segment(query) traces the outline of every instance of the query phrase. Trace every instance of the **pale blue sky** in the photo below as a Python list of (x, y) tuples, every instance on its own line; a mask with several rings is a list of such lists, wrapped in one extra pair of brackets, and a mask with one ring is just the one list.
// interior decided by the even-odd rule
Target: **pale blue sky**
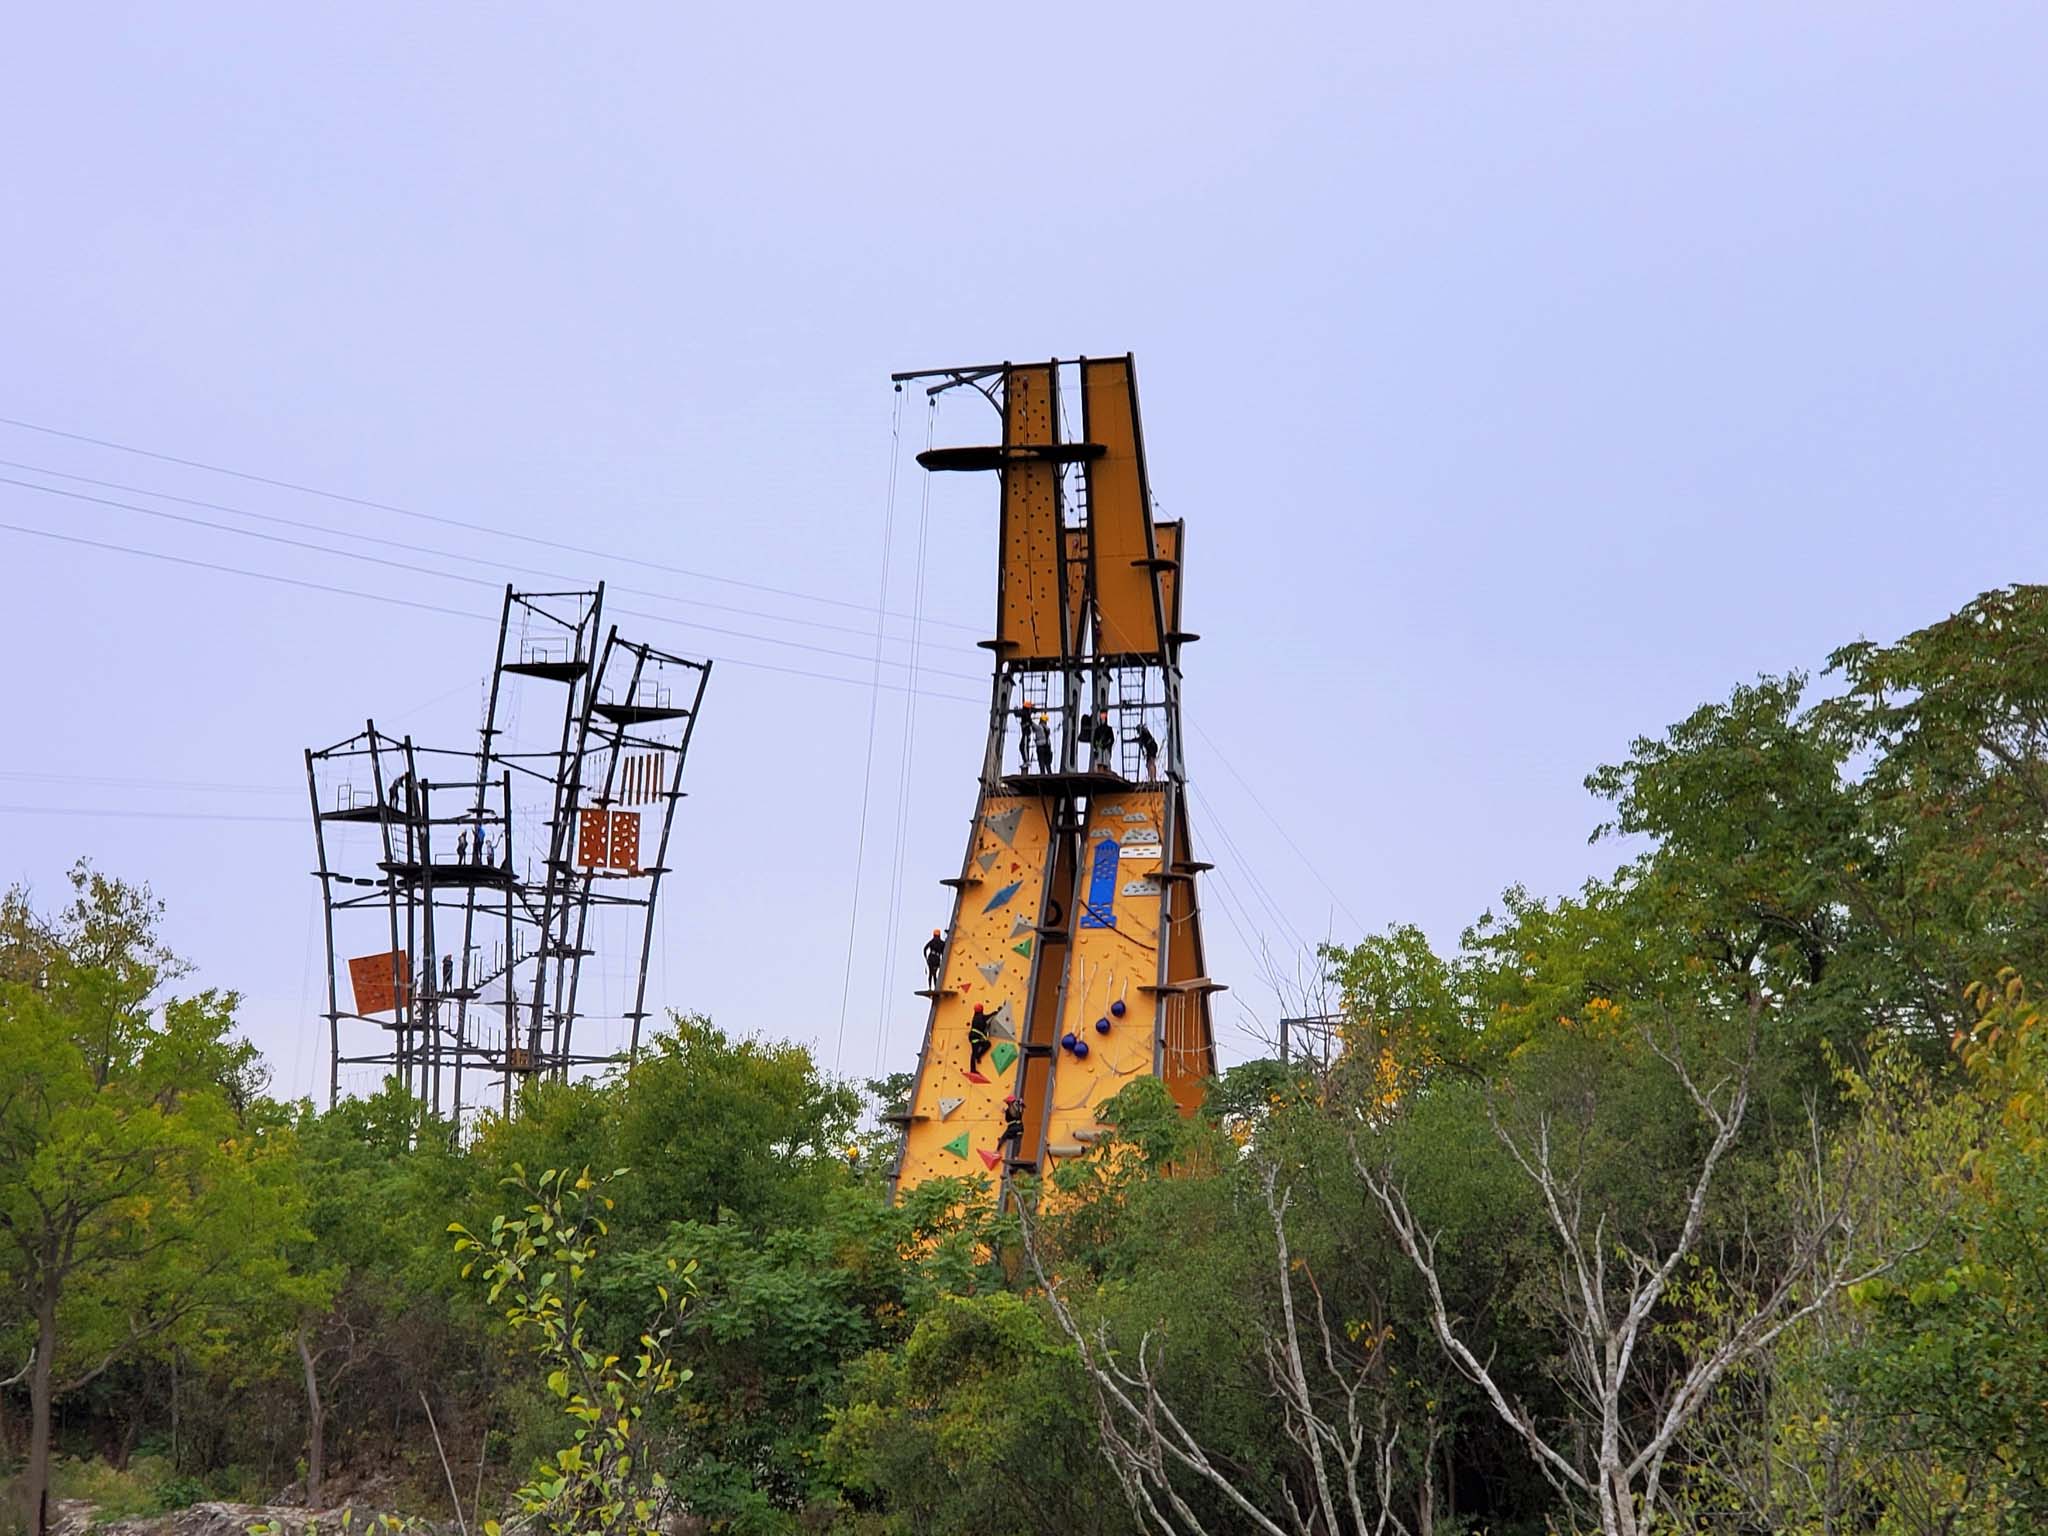
[[(0, 415), (407, 507), (838, 600), (842, 608), (545, 551), (0, 425), (0, 458), (454, 552), (664, 590), (676, 617), (845, 655), (664, 624), (646, 635), (676, 649), (836, 674), (844, 683), (721, 666), (697, 741), (656, 996), (742, 1029), (817, 1040), (852, 1073), (909, 1066), (923, 1020), (906, 962), (944, 909), (979, 761), (994, 516), (986, 483), (933, 486), (926, 613), (939, 619), (917, 710), (898, 931), (887, 932), (903, 695), (884, 694), (850, 1021), (838, 1035), (888, 460), (892, 368), (1134, 350), (1156, 494), (1188, 527), (1190, 752), (1224, 1025), (1274, 1009), (1248, 952), (1413, 918), (1446, 942), (1509, 880), (1556, 891), (1606, 867), (1583, 772), (1737, 680), (1936, 618), (1988, 585), (2040, 577), (2045, 547), (2043, 211), (2048, 12), (1969, 4), (1021, 7), (23, 6), (9, 18), (0, 119)], [(459, 743), (468, 737), (489, 626), (0, 530), (8, 603), (0, 874), (51, 893), (77, 852), (156, 885), (204, 979), (245, 989), (250, 1029), (293, 1092), (322, 1080), (299, 750), (344, 735), (367, 714)], [(0, 522), (484, 612), (487, 591), (0, 484)], [(914, 545), (922, 485), (909, 470), (896, 503), (898, 554)], [(884, 1009), (881, 958), (892, 944), (906, 964)], [(144, 500), (6, 467), (0, 477)], [(910, 560), (897, 561), (890, 606), (912, 604)]]

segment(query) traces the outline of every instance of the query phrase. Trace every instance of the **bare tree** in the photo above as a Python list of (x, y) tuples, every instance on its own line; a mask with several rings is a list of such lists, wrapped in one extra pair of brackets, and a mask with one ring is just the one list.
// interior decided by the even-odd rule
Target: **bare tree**
[(1394, 1469), (1399, 1427), (1391, 1424), (1387, 1397), (1375, 1384), (1382, 1339), (1373, 1337), (1362, 1354), (1332, 1331), (1319, 1289), (1309, 1280), (1315, 1331), (1305, 1344), (1285, 1219), (1292, 1192), (1279, 1186), (1277, 1167), (1268, 1163), (1259, 1176), (1273, 1238), (1272, 1257), (1278, 1320), (1261, 1318), (1260, 1356), (1269, 1384), (1281, 1407), (1283, 1427), (1307, 1469), (1299, 1487), (1282, 1483), (1279, 1509), (1268, 1508), (1244, 1486), (1241, 1474), (1207, 1451), (1161, 1392), (1157, 1373), (1162, 1351), (1148, 1330), (1131, 1359), (1120, 1358), (1105, 1327), (1085, 1330), (1045, 1267), (1030, 1213), (1020, 1211), (1024, 1250), (1061, 1330), (1075, 1347), (1096, 1399), (1101, 1449), (1137, 1519), (1166, 1536), (1205, 1536), (1207, 1528), (1186, 1489), (1204, 1484), (1237, 1514), (1227, 1529), (1253, 1529), (1271, 1536), (1336, 1536), (1408, 1536), (1408, 1528), (1394, 1512)]
[(1566, 1362), (1571, 1382), (1597, 1419), (1597, 1436), (1567, 1441), (1545, 1433), (1529, 1409), (1504, 1388), (1446, 1302), (1435, 1236), (1423, 1228), (1389, 1167), (1372, 1165), (1353, 1144), (1353, 1166), (1386, 1215), (1398, 1244), (1425, 1285), (1430, 1324), (1442, 1348), (1522, 1441), (1544, 1474), (1566, 1499), (1592, 1505), (1605, 1536), (1639, 1536), (1656, 1523), (1664, 1502), (1664, 1472), (1672, 1447), (1730, 1367), (1767, 1349), (1785, 1330), (1828, 1305), (1848, 1286), (1888, 1270), (1908, 1249), (1874, 1257), (1856, 1241), (1865, 1211), (1854, 1179), (1830, 1164), (1810, 1111), (1811, 1147), (1801, 1179), (1805, 1218), (1789, 1249), (1748, 1277), (1723, 1327), (1663, 1379), (1654, 1381), (1642, 1358), (1646, 1334), (1677, 1270), (1699, 1246), (1715, 1181), (1744, 1124), (1754, 1079), (1762, 999), (1752, 993), (1742, 1055), (1704, 1087), (1675, 1044), (1643, 1034), (1649, 1048), (1673, 1070), (1711, 1135), (1686, 1195), (1682, 1220), (1667, 1247), (1632, 1248), (1610, 1229), (1610, 1213), (1591, 1209), (1583, 1164), (1561, 1169), (1549, 1113), (1538, 1113), (1532, 1130), (1518, 1135), (1495, 1117), (1494, 1129), (1533, 1189), (1558, 1252), (1558, 1305), (1567, 1332)]

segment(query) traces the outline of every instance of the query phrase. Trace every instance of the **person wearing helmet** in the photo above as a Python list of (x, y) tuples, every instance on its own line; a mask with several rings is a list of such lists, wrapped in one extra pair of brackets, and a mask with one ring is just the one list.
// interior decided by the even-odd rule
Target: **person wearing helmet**
[(1048, 775), (1053, 772), (1053, 755), (1051, 734), (1047, 717), (1043, 712), (1037, 716), (1036, 729), (1036, 750), (1040, 772)]
[(1105, 713), (1095, 717), (1090, 727), (1088, 735), (1091, 752), (1091, 767), (1100, 769), (1114, 752), (1117, 740), (1115, 729)]
[(1011, 1150), (1010, 1155), (1013, 1159), (1021, 1157), (1021, 1146), (1024, 1127), (1024, 1104), (1021, 1098), (1013, 1094), (1005, 1098), (1003, 1127), (999, 1136), (996, 1150), (999, 1154), (1007, 1144)]
[(983, 1004), (976, 1004), (968, 1025), (968, 1038), (970, 1046), (970, 1057), (969, 1074), (978, 1074), (980, 1062), (990, 1049), (992, 1044), (990, 1021)]
[(1157, 762), (1159, 751), (1159, 743), (1147, 724), (1141, 721), (1136, 732), (1136, 742), (1145, 763), (1145, 776), (1148, 781), (1157, 780)]
[(1036, 739), (1037, 729), (1035, 713), (1028, 704), (1017, 706), (1015, 711), (1019, 724), (1018, 748), (1019, 752), (1019, 773), (1028, 774), (1031, 770), (1032, 750)]
[(936, 991), (939, 986), (941, 966), (945, 950), (945, 941), (941, 930), (934, 929), (923, 950), (928, 973), (928, 989)]

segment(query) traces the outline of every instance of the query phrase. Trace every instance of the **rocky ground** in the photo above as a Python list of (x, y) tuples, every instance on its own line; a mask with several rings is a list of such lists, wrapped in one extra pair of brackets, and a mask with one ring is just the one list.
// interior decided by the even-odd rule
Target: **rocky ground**
[[(322, 1536), (339, 1536), (347, 1506), (316, 1510), (296, 1506), (206, 1502), (163, 1514), (94, 1524), (95, 1506), (84, 1501), (66, 1500), (57, 1503), (51, 1536), (179, 1536), (246, 1536), (253, 1525), (275, 1526), (279, 1536), (303, 1536), (316, 1527)], [(376, 1512), (356, 1506), (349, 1524), (353, 1531), (368, 1531), (377, 1521)]]

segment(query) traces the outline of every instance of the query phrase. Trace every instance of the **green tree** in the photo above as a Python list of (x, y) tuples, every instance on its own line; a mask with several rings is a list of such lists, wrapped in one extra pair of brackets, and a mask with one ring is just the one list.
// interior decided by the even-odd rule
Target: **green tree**
[(52, 920), (38, 916), (26, 891), (16, 888), (0, 904), (0, 1060), (9, 1066), (0, 1090), (0, 1230), (7, 1240), (12, 1332), (26, 1358), (12, 1377), (29, 1385), (31, 1427), (22, 1491), (34, 1536), (47, 1529), (53, 1406), (144, 1346), (200, 1315), (264, 1293), (284, 1277), (283, 1246), (298, 1230), (301, 1202), (291, 1178), (290, 1133), (271, 1116), (250, 1113), (259, 1080), (252, 1048), (231, 1038), (235, 997), (211, 991), (154, 1005), (158, 985), (178, 969), (156, 934), (160, 909), (147, 892), (80, 867), (73, 871), (74, 900)]

